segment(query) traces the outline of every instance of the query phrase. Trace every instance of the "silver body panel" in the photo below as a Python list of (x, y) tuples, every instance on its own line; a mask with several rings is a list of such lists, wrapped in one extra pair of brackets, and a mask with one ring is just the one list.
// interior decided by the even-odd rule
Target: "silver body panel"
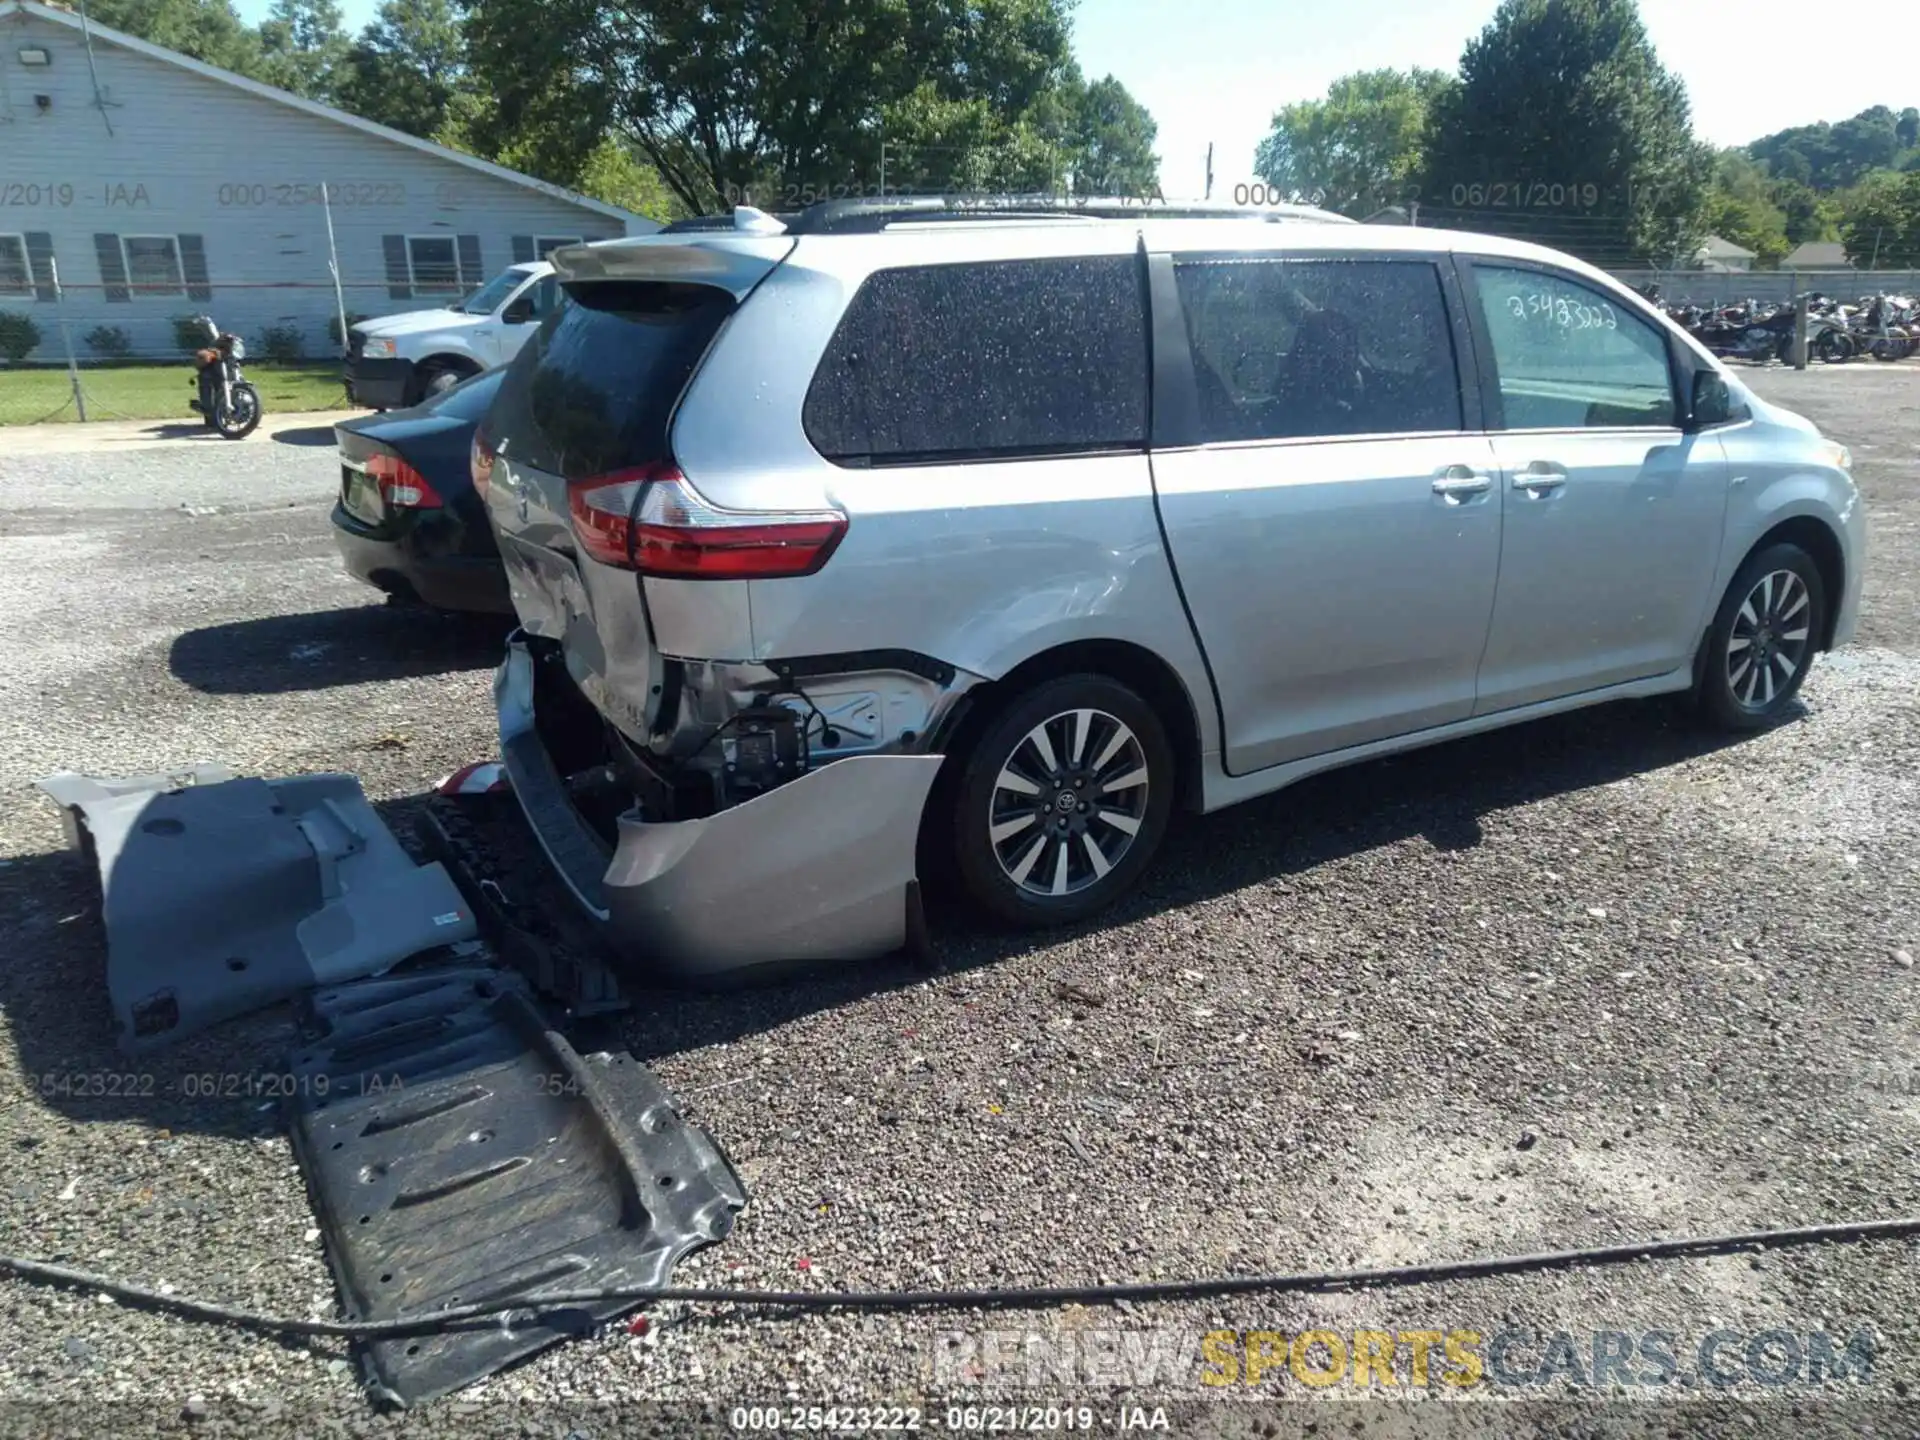
[[(1866, 524), (1850, 478), (1809, 423), (1765, 404), (1625, 288), (1579, 261), (1515, 241), (1387, 227), (1148, 219), (1137, 223), (932, 225), (861, 235), (639, 239), (555, 256), (560, 273), (703, 277), (741, 298), (688, 385), (671, 422), (671, 457), (699, 494), (725, 510), (841, 510), (848, 530), (825, 567), (804, 579), (644, 582), (578, 554), (569, 533), (564, 482), (500, 459), (490, 502), (525, 630), (559, 643), (580, 691), (632, 743), (666, 759), (698, 757), (715, 726), (757, 696), (774, 696), (783, 664), (847, 656), (843, 670), (811, 671), (805, 689), (842, 733), (837, 756), (814, 747), (815, 773), (710, 818), (664, 822), (629, 814), (600, 881), (600, 913), (677, 966), (717, 968), (863, 952), (893, 933), (921, 809), (941, 759), (942, 721), (963, 695), (1068, 646), (1120, 642), (1161, 663), (1183, 691), (1197, 730), (1195, 804), (1207, 811), (1277, 789), (1323, 769), (1602, 701), (1686, 689), (1702, 634), (1737, 567), (1774, 525), (1809, 517), (1833, 532), (1847, 577), (1831, 604), (1835, 645), (1855, 627)], [(1721, 373), (1749, 418), (1698, 432), (1665, 426), (1513, 431), (1476, 424), (1448, 433), (1150, 445), (1133, 452), (861, 468), (832, 464), (812, 447), (802, 421), (808, 388), (851, 298), (875, 269), (1051, 256), (1220, 254), (1480, 256), (1552, 267), (1656, 324), (1693, 363)], [(845, 872), (780, 855), (775, 837), (804, 852), (820, 835), (846, 847)], [(660, 730), (658, 694), (667, 665), (684, 680), (677, 720)], [(923, 656), (943, 678), (859, 659), (881, 651)], [(1541, 489), (1526, 479), (1543, 465), (1563, 481)], [(788, 913), (755, 919), (770, 893)], [(1463, 384), (1478, 388), (1472, 355), (1462, 356)]]

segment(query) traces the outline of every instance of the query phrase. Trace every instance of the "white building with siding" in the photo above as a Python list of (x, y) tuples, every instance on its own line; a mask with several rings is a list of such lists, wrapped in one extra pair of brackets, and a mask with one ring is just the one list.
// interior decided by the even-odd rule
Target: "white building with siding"
[(515, 261), (534, 258), (556, 244), (652, 232), (658, 223), (84, 21), (75, 11), (30, 0), (0, 0), (0, 309), (22, 309), (37, 321), (43, 339), (34, 359), (63, 359), (56, 319), (64, 315), (82, 360), (91, 357), (81, 338), (99, 326), (124, 331), (135, 355), (176, 355), (174, 317), (204, 312), (254, 345), (269, 327), (296, 327), (307, 355), (323, 359), (340, 353), (327, 325), (336, 312), (334, 256), (347, 309), (354, 318), (443, 304)]

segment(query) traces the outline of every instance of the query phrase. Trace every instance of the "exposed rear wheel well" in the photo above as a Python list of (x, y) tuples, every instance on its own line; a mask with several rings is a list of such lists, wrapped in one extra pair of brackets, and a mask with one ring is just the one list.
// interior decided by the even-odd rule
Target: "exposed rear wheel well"
[(1801, 516), (1780, 523), (1764, 534), (1749, 550), (1748, 557), (1776, 544), (1787, 543), (1798, 546), (1812, 558), (1819, 571), (1826, 598), (1825, 633), (1818, 637), (1818, 650), (1830, 650), (1846, 578), (1844, 557), (1838, 539), (1827, 525), (1811, 516)]
[[(975, 687), (948, 734), (935, 739), (949, 757), (963, 757), (998, 711), (1035, 685), (1054, 676), (1081, 673), (1101, 674), (1134, 689), (1154, 710), (1165, 729), (1178, 768), (1176, 796), (1183, 807), (1197, 811), (1201, 805), (1202, 751), (1200, 721), (1191, 698), (1171, 666), (1150, 651), (1125, 641), (1080, 641), (1034, 655), (998, 680)], [(948, 775), (959, 768), (951, 764), (945, 768)]]

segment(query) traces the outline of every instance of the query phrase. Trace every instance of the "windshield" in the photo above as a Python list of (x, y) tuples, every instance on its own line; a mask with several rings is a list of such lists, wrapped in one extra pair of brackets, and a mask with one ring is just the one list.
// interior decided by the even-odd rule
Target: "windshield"
[(492, 314), (529, 276), (526, 270), (515, 268), (502, 273), (450, 308), (461, 313), (476, 314)]

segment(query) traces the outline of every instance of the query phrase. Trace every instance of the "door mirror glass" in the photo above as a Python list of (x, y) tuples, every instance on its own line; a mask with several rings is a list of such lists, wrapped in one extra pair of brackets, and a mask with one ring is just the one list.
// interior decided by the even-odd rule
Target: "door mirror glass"
[(1694, 373), (1691, 406), (1691, 419), (1694, 429), (1706, 428), (1727, 423), (1734, 418), (1734, 403), (1730, 388), (1723, 376), (1710, 369), (1700, 369)]
[(501, 312), (502, 322), (508, 324), (524, 324), (532, 318), (532, 302), (529, 296), (521, 296), (509, 303)]

